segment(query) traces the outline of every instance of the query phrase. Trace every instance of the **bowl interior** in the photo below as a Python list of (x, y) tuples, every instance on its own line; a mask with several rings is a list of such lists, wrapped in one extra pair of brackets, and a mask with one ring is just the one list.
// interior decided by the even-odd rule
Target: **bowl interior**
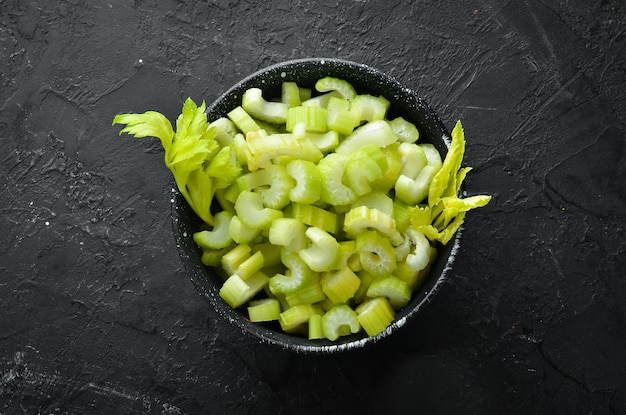
[[(263, 341), (288, 349), (308, 353), (330, 353), (362, 347), (388, 336), (404, 325), (408, 319), (423, 309), (431, 300), (446, 277), (460, 243), (461, 229), (446, 246), (440, 247), (438, 257), (423, 285), (415, 292), (408, 306), (397, 312), (395, 321), (383, 332), (372, 337), (361, 334), (342, 337), (333, 342), (322, 340), (311, 341), (306, 338), (282, 333), (272, 324), (251, 323), (245, 317), (244, 310), (231, 308), (218, 296), (222, 281), (215, 271), (201, 263), (201, 251), (191, 237), (200, 227), (201, 221), (192, 210), (179, 192), (175, 190), (172, 200), (172, 213), (174, 233), (180, 256), (193, 283), (201, 295), (211, 303), (218, 313), (244, 332), (254, 335)], [(235, 85), (215, 101), (207, 110), (209, 122), (219, 118), (241, 103), (242, 92), (252, 87), (262, 88), (266, 99), (280, 96), (281, 82), (294, 81), (300, 86), (312, 88), (317, 80), (325, 76), (331, 76), (344, 79), (351, 83), (359, 93), (382, 95), (390, 101), (389, 120), (399, 115), (416, 124), (420, 132), (420, 142), (430, 142), (438, 149), (443, 158), (447, 151), (449, 134), (442, 122), (432, 109), (411, 90), (403, 87), (396, 81), (383, 73), (365, 65), (337, 59), (316, 58), (290, 61), (268, 67), (247, 77)]]

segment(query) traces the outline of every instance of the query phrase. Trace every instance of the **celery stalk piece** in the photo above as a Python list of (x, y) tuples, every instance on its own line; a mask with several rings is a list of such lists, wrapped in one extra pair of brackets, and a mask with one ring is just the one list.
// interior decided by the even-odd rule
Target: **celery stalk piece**
[(371, 209), (366, 206), (358, 206), (353, 208), (345, 214), (343, 228), (347, 235), (354, 237), (362, 232), (366, 230), (376, 229), (383, 234), (390, 235), (396, 231), (396, 225), (392, 216), (384, 213), (377, 209)]
[(388, 166), (386, 158), (380, 148), (370, 144), (356, 150), (349, 154), (349, 159), (344, 174), (343, 180), (359, 197), (372, 191), (370, 183), (377, 179), (382, 178)]
[(260, 169), (255, 171), (244, 174), (238, 177), (235, 182), (238, 186), (239, 192), (244, 191), (251, 191), (259, 187), (263, 186), (267, 186), (271, 184), (272, 178), (270, 171), (267, 169)]
[(234, 123), (238, 130), (239, 130), (246, 134), (260, 130), (260, 126), (256, 122), (244, 108), (240, 106), (234, 107), (234, 109), (227, 113), (227, 117)]
[(414, 205), (423, 201), (427, 198), (430, 185), (436, 173), (435, 167), (427, 165), (420, 171), (415, 179), (412, 179), (404, 175), (401, 175), (396, 182), (395, 189), (396, 197), (403, 202), (410, 205)]
[(315, 89), (319, 92), (325, 92), (336, 91), (345, 99), (350, 100), (354, 99), (357, 94), (353, 86), (348, 82), (342, 79), (327, 76), (318, 80), (315, 85)]
[(214, 226), (211, 231), (205, 230), (194, 233), (193, 236), (194, 241), (203, 249), (217, 249), (224, 248), (230, 245), (232, 241), (232, 239), (229, 234), (229, 227), (233, 214), (227, 211), (220, 211), (214, 217)]
[(291, 307), (298, 305), (307, 304), (314, 304), (324, 300), (326, 296), (322, 289), (322, 286), (316, 281), (290, 294), (287, 294), (285, 298), (287, 303)]
[(261, 89), (257, 88), (249, 88), (243, 93), (241, 105), (245, 111), (253, 117), (263, 121), (275, 124), (283, 124), (286, 122), (288, 105), (281, 102), (275, 102), (267, 101), (263, 98)]
[(254, 242), (259, 237), (261, 233), (261, 229), (248, 226), (241, 220), (239, 216), (235, 215), (231, 219), (229, 226), (229, 235), (232, 240), (238, 244), (248, 244)]
[(258, 229), (269, 229), (272, 221), (283, 216), (282, 211), (265, 207), (263, 205), (262, 196), (258, 193), (247, 191), (242, 191), (239, 195), (235, 203), (235, 208), (237, 215), (246, 226)]
[(292, 132), (295, 126), (300, 123), (304, 123), (306, 127), (305, 129), (307, 132), (318, 133), (323, 133), (327, 131), (327, 112), (326, 108), (314, 106), (299, 106), (290, 108), (287, 111), (286, 129), (288, 132)]
[(353, 207), (365, 206), (371, 209), (376, 209), (381, 212), (385, 214), (390, 216), (394, 215), (394, 201), (389, 195), (384, 192), (378, 191), (373, 191), (369, 193), (358, 198), (352, 206)]
[(293, 160), (287, 164), (286, 171), (289, 176), (295, 180), (296, 184), (289, 192), (289, 197), (291, 201), (304, 204), (310, 204), (316, 201), (320, 198), (322, 183), (322, 177), (316, 165), (310, 161), (302, 160)]
[(254, 171), (260, 168), (268, 167), (271, 163), (272, 159), (282, 156), (289, 156), (295, 159), (301, 159), (316, 162), (322, 159), (323, 155), (321, 151), (312, 143), (308, 140), (295, 138), (292, 134), (275, 134), (265, 137), (260, 137), (248, 143), (248, 149), (250, 153), (247, 163), (249, 171)]
[(322, 327), (322, 316), (319, 314), (314, 314), (310, 316), (308, 323), (308, 340), (314, 340), (323, 339), (324, 335)]
[(269, 278), (263, 273), (258, 271), (245, 280), (241, 278), (237, 273), (232, 275), (224, 282), (218, 294), (233, 308), (237, 308), (243, 305), (251, 299), (262, 290), (264, 286), (268, 284)]
[(231, 146), (234, 150), (236, 157), (237, 161), (242, 164), (247, 164), (248, 161), (252, 156), (248, 147), (248, 143), (245, 138), (243, 134), (237, 133), (233, 139)]
[(401, 237), (400, 243), (392, 243), (394, 246), (396, 261), (402, 261), (408, 256), (411, 251), (412, 246), (411, 239), (406, 233), (400, 233)]
[(287, 81), (282, 83), (281, 88), (281, 102), (288, 107), (293, 107), (300, 106), (301, 103), (300, 90), (296, 82), (291, 82)]
[(330, 130), (324, 133), (313, 133), (307, 132), (304, 137), (308, 140), (314, 145), (324, 154), (326, 154), (334, 150), (337, 146), (339, 142), (339, 135), (337, 131), (333, 130)]
[(359, 256), (358, 252), (356, 248), (356, 242), (353, 240), (345, 240), (340, 242), (339, 243), (339, 251), (337, 260), (335, 264), (334, 270), (339, 270), (344, 268), (348, 268), (355, 272), (360, 271), (361, 267)]
[(347, 305), (337, 305), (322, 315), (322, 327), (324, 335), (326, 338), (332, 341), (337, 340), (339, 337), (357, 333), (361, 330), (361, 326), (358, 320), (356, 312)]
[(358, 251), (361, 264), (364, 270), (378, 277), (385, 276), (390, 274), (396, 269), (395, 251), (388, 239), (379, 234), (375, 231), (365, 231), (358, 234), (356, 238), (356, 246)]
[(414, 180), (422, 169), (428, 164), (428, 160), (422, 147), (416, 144), (410, 143), (401, 143), (398, 147), (398, 151), (402, 156), (402, 168), (399, 174)]
[(409, 266), (405, 261), (399, 261), (397, 268), (393, 275), (398, 278), (404, 281), (408, 286), (411, 291), (414, 292), (421, 286), (428, 275), (430, 269), (430, 265), (420, 271), (416, 271)]
[(437, 171), (442, 167), (442, 161), (441, 156), (439, 152), (433, 144), (427, 143), (423, 143), (418, 145), (422, 150), (427, 160), (427, 165), (433, 166)]
[(288, 174), (285, 166), (278, 164), (271, 164), (265, 169), (269, 172), (270, 178), (270, 184), (269, 188), (258, 188), (257, 192), (261, 194), (264, 206), (273, 209), (281, 209), (288, 205), (291, 201), (289, 196), (292, 189), (295, 187), (296, 183), (294, 179), (290, 176)]
[(396, 224), (396, 230), (403, 232), (410, 226), (411, 216), (409, 205), (397, 199), (393, 201), (393, 211), (392, 216)]
[(226, 195), (228, 190), (232, 185), (228, 187), (221, 189), (216, 189), (215, 194), (214, 192), (214, 197), (222, 211), (227, 211), (233, 214), (235, 213), (234, 207), (234, 203), (229, 200)]
[(381, 120), (369, 122), (355, 129), (353, 133), (346, 137), (335, 150), (338, 153), (348, 154), (369, 144), (373, 144), (380, 148), (385, 147), (397, 141), (397, 137), (389, 125), (387, 121)]
[(350, 103), (347, 99), (343, 99), (335, 97), (331, 97), (328, 102), (327, 109), (327, 129), (335, 131), (343, 136), (346, 136), (352, 133), (355, 128), (360, 125), (360, 113), (350, 109)]
[(415, 249), (406, 257), (406, 261), (409, 266), (416, 271), (419, 271), (425, 268), (430, 262), (430, 243), (423, 233), (413, 229), (409, 229), (407, 232)]
[(398, 136), (398, 140), (402, 142), (412, 143), (416, 142), (419, 138), (419, 132), (416, 126), (412, 123), (408, 121), (401, 117), (398, 117), (388, 122), (392, 129), (396, 134)]
[(341, 304), (346, 303), (352, 298), (359, 288), (361, 281), (357, 275), (350, 269), (347, 267), (337, 271), (325, 272), (321, 277), (320, 282), (323, 293), (335, 304)]
[(310, 97), (306, 99), (301, 100), (301, 106), (312, 107), (318, 107), (326, 109), (328, 106), (329, 99), (333, 97), (344, 99), (343, 98), (340, 93), (336, 91), (332, 91), (330, 92), (321, 94), (314, 97)]
[(378, 277), (364, 270), (362, 270), (357, 273), (357, 275), (361, 281), (358, 289), (353, 296), (353, 300), (354, 304), (360, 304), (367, 300), (367, 291), (372, 281), (373, 281)]
[(274, 245), (282, 246), (287, 250), (297, 252), (307, 247), (309, 242), (305, 234), (306, 230), (306, 225), (299, 220), (292, 218), (283, 218), (285, 217), (274, 220), (270, 226), (268, 238), (270, 243)]
[(201, 262), (205, 265), (211, 267), (219, 267), (221, 264), (221, 260), (224, 254), (228, 252), (230, 248), (226, 247), (227, 248), (215, 249), (204, 249), (201, 258)]
[(331, 270), (337, 261), (339, 250), (339, 244), (336, 239), (327, 232), (317, 227), (310, 227), (304, 232), (311, 242), (309, 247), (298, 252), (301, 259), (314, 271), (319, 272)]
[(402, 280), (394, 276), (391, 275), (375, 279), (370, 285), (366, 294), (368, 297), (373, 298), (382, 296), (387, 298), (392, 307), (397, 310), (407, 305), (411, 297), (412, 292), (407, 284)]
[(361, 114), (361, 121), (373, 122), (374, 121), (384, 120), (391, 103), (382, 96), (378, 96), (378, 97), (367, 94), (361, 94), (354, 97), (351, 102), (351, 108), (357, 111)]
[(244, 280), (246, 280), (254, 274), (262, 269), (265, 265), (265, 261), (263, 255), (260, 251), (257, 251), (248, 258), (242, 262), (236, 270), (236, 274), (240, 276)]
[(395, 312), (385, 297), (376, 297), (365, 302), (359, 305), (356, 310), (358, 320), (365, 332), (370, 336), (374, 336), (384, 331), (392, 322), (395, 317)]
[(246, 259), (250, 257), (251, 249), (249, 245), (245, 244), (241, 244), (236, 246), (223, 255), (221, 260), (222, 267), (226, 273), (230, 275), (235, 274), (238, 268)]
[(279, 320), (281, 327), (284, 331), (289, 332), (308, 322), (311, 316), (315, 314), (322, 314), (323, 310), (319, 307), (309, 304), (304, 304), (292, 307), (280, 313)]
[[(261, 252), (264, 258), (264, 268), (278, 266), (282, 268), (281, 255), (280, 249), (277, 249), (276, 246), (269, 242), (266, 241), (264, 242), (251, 245), (251, 250), (252, 254), (257, 252)], [(268, 275), (274, 275), (272, 274), (268, 273)]]
[(342, 180), (349, 158), (346, 154), (330, 153), (318, 162), (318, 166), (322, 179), (322, 186), (320, 195), (320, 199), (324, 202), (333, 205), (347, 205), (353, 203), (357, 197), (353, 190), (342, 182)]
[(299, 253), (282, 250), (282, 262), (287, 268), (285, 275), (281, 274), (277, 274), (270, 278), (269, 288), (272, 293), (289, 295), (311, 284), (318, 282), (318, 275), (300, 258)]
[(229, 146), (232, 142), (234, 138), (237, 133), (237, 128), (233, 122), (229, 119), (225, 117), (221, 117), (216, 120), (210, 123), (209, 126), (215, 127), (215, 139), (221, 147)]
[(249, 318), (251, 322), (265, 322), (278, 320), (280, 315), (281, 309), (279, 300), (274, 298), (262, 298), (264, 299), (253, 300), (249, 302), (247, 309)]
[(339, 231), (340, 227), (339, 219), (338, 215), (334, 213), (316, 206), (298, 203), (293, 203), (289, 212), (289, 216), (300, 221), (301, 222), (312, 227), (317, 227), (329, 233), (337, 235)]
[(402, 154), (398, 151), (399, 143), (393, 143), (381, 149), (387, 160), (387, 168), (382, 178), (374, 180), (371, 184), (372, 189), (383, 192), (389, 192), (394, 186), (401, 172), (403, 165)]

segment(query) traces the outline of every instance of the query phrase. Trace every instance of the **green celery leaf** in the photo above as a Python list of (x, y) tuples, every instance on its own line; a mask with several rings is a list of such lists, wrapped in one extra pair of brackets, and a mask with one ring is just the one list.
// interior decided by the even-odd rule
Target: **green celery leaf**
[(120, 132), (120, 135), (124, 133), (130, 134), (137, 138), (150, 137), (155, 137), (159, 138), (165, 151), (168, 151), (173, 140), (174, 134), (171, 124), (167, 118), (160, 113), (153, 111), (148, 111), (143, 114), (120, 114), (114, 117), (112, 125), (119, 124), (127, 124)]

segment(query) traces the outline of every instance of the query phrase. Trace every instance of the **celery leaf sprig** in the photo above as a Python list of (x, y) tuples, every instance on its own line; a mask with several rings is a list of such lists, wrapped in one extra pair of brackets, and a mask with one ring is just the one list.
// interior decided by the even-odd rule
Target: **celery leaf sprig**
[(172, 173), (178, 189), (198, 216), (211, 226), (214, 222), (211, 212), (211, 205), (216, 188), (225, 187), (240, 175), (241, 168), (229, 146), (220, 147), (215, 138), (215, 127), (207, 123), (206, 106), (204, 102), (199, 106), (189, 97), (184, 103), (182, 111), (176, 121), (176, 132), (166, 116), (154, 111), (148, 111), (142, 114), (120, 114), (114, 117), (112, 124), (125, 124), (119, 134), (128, 133), (136, 138), (153, 137), (160, 139), (164, 152), (165, 163)]
[(464, 131), (459, 120), (452, 131), (450, 145), (442, 166), (433, 178), (429, 188), (427, 204), (422, 204), (411, 208), (411, 224), (413, 229), (421, 232), (431, 240), (440, 242), (446, 245), (463, 223), (467, 211), (484, 206), (490, 202), (492, 196), (486, 195), (477, 195), (464, 198), (459, 197), (462, 183), (471, 168), (467, 167), (462, 168), (461, 164), (464, 158), (465, 144)]

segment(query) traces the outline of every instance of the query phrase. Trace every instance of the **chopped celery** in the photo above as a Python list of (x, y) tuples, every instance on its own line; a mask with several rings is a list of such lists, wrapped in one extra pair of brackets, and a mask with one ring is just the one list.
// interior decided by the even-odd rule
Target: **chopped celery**
[(229, 247), (219, 249), (204, 249), (201, 257), (201, 261), (204, 265), (212, 267), (219, 267), (221, 264), (221, 260), (225, 253), (229, 251)]
[(310, 161), (302, 160), (294, 160), (287, 164), (286, 169), (287, 174), (296, 180), (296, 185), (290, 190), (289, 195), (291, 201), (303, 204), (310, 204), (317, 201), (320, 197), (322, 182), (322, 177), (316, 165)]
[(282, 211), (264, 207), (262, 197), (260, 194), (249, 191), (242, 191), (239, 195), (235, 203), (235, 209), (239, 217), (244, 224), (252, 228), (263, 229), (269, 229), (272, 221), (283, 216)]
[(392, 322), (395, 316), (395, 312), (389, 303), (386, 297), (376, 297), (365, 302), (358, 306), (356, 310), (358, 320), (365, 332), (370, 336), (374, 336), (384, 331)]
[(288, 106), (287, 104), (280, 102), (269, 102), (264, 99), (262, 95), (262, 90), (258, 88), (249, 88), (243, 93), (241, 105), (245, 111), (253, 117), (263, 121), (275, 124), (282, 124), (286, 122)]
[(307, 248), (299, 251), (300, 258), (313, 270), (319, 272), (332, 270), (338, 258), (339, 248), (339, 244), (334, 237), (327, 232), (317, 227), (310, 227), (305, 231), (305, 235), (310, 239), (311, 245)]
[(305, 224), (298, 219), (290, 218), (280, 218), (273, 221), (269, 229), (268, 238), (271, 244), (285, 247), (285, 249), (296, 252), (308, 247), (308, 240), (305, 234), (306, 228)]
[(224, 283), (219, 292), (219, 294), (232, 308), (237, 308), (243, 305), (251, 299), (262, 290), (264, 286), (268, 284), (269, 278), (263, 273), (258, 271), (245, 280), (237, 274), (231, 275)]
[(342, 180), (349, 158), (346, 154), (330, 153), (321, 160), (318, 164), (318, 168), (322, 178), (322, 185), (320, 197), (321, 200), (332, 205), (347, 205), (354, 202), (357, 196), (352, 189), (344, 184)]
[(282, 261), (287, 268), (286, 274), (277, 274), (270, 278), (269, 285), (270, 290), (275, 294), (291, 294), (299, 290), (316, 281), (317, 273), (311, 270), (308, 266), (300, 257), (296, 252), (283, 251)]
[(296, 82), (283, 82), (281, 86), (281, 102), (289, 107), (293, 107), (300, 106), (301, 102), (300, 94), (300, 90)]
[(300, 123), (304, 123), (306, 132), (323, 133), (327, 131), (327, 112), (326, 108), (311, 106), (299, 106), (290, 108), (287, 111), (286, 129), (288, 132), (292, 132), (295, 126)]
[(378, 278), (371, 282), (366, 294), (368, 297), (373, 298), (382, 296), (387, 298), (392, 307), (397, 310), (407, 305), (411, 297), (411, 291), (408, 285), (402, 280), (394, 276), (390, 275), (389, 276)]
[(281, 209), (290, 203), (290, 195), (291, 189), (295, 187), (296, 183), (294, 179), (287, 173), (285, 166), (278, 164), (271, 164), (267, 169), (270, 175), (271, 182), (269, 188), (262, 187), (257, 189), (257, 190), (262, 196), (263, 205), (272, 209)]
[(392, 129), (396, 134), (398, 136), (398, 140), (402, 142), (415, 143), (419, 138), (419, 132), (417, 128), (414, 124), (409, 122), (402, 117), (398, 117), (388, 122)]
[(356, 242), (350, 239), (343, 241), (339, 242), (339, 250), (338, 257), (334, 269), (341, 270), (339, 269), (348, 268), (356, 272), (361, 270), (361, 266), (358, 252), (356, 248)]
[(245, 244), (239, 244), (224, 254), (221, 260), (222, 268), (230, 275), (235, 274), (240, 264), (250, 257), (251, 249), (249, 245)]
[(278, 320), (280, 315), (281, 309), (279, 300), (274, 298), (264, 298), (250, 301), (247, 308), (249, 318), (251, 322), (265, 322)]
[(235, 242), (239, 244), (248, 244), (254, 241), (258, 238), (261, 233), (261, 229), (259, 228), (251, 227), (247, 225), (241, 220), (239, 216), (235, 215), (231, 218), (229, 225), (229, 235), (231, 239)]
[(289, 215), (307, 225), (318, 228), (335, 235), (339, 232), (340, 226), (338, 215), (334, 213), (314, 205), (310, 205), (299, 203), (292, 203)]
[(315, 314), (323, 314), (323, 310), (317, 306), (309, 304), (303, 304), (301, 305), (294, 306), (280, 313), (279, 322), (283, 330), (289, 332), (308, 322), (311, 316)]
[(369, 193), (372, 191), (370, 183), (378, 179), (382, 178), (387, 168), (387, 161), (382, 151), (377, 146), (370, 144), (354, 151), (349, 154), (349, 159), (346, 165), (343, 180), (354, 192), (356, 195), (361, 196)]
[(379, 120), (367, 123), (355, 129), (354, 132), (344, 139), (335, 150), (338, 153), (347, 154), (369, 144), (373, 144), (381, 148), (391, 144), (397, 141), (397, 137), (387, 122), (383, 120)]
[(193, 238), (196, 243), (203, 249), (215, 249), (224, 248), (230, 245), (232, 241), (229, 232), (229, 227), (233, 214), (227, 211), (220, 211), (214, 217), (215, 225), (211, 231), (204, 230), (199, 232), (194, 233)]
[(378, 191), (374, 191), (362, 196), (352, 205), (353, 207), (364, 206), (371, 209), (376, 209), (381, 212), (387, 215), (392, 216), (394, 215), (394, 201), (389, 195), (384, 192)]
[(257, 251), (241, 263), (237, 269), (236, 274), (240, 276), (243, 280), (247, 280), (249, 278), (254, 274), (263, 268), (264, 264), (265, 264), (263, 254), (259, 251)]
[(327, 272), (323, 274), (320, 281), (323, 292), (332, 301), (336, 304), (340, 304), (348, 302), (348, 300), (352, 298), (357, 291), (361, 282), (358, 276), (350, 269), (347, 267), (337, 271)]
[(308, 336), (309, 340), (323, 339), (324, 335), (322, 327), (322, 316), (319, 314), (314, 314), (309, 317), (308, 326)]
[(237, 128), (245, 134), (252, 132), (259, 131), (260, 127), (257, 123), (243, 107), (239, 106), (232, 110), (227, 114), (228, 118), (235, 124)]
[(356, 304), (360, 304), (364, 302), (367, 298), (366, 294), (372, 281), (373, 281), (378, 277), (364, 270), (360, 270), (357, 274), (360, 280), (360, 284), (358, 289), (355, 293), (353, 297), (353, 302)]
[(356, 92), (353, 86), (348, 82), (342, 79), (337, 78), (333, 77), (325, 77), (318, 80), (315, 85), (315, 89), (320, 92), (325, 92), (336, 91), (344, 98), (348, 100), (352, 100), (356, 96)]
[(323, 155), (320, 149), (306, 139), (297, 139), (291, 134), (273, 134), (268, 136), (258, 138), (247, 143), (247, 149), (249, 153), (247, 161), (249, 170), (254, 171), (260, 168), (268, 167), (271, 164), (271, 160), (283, 156), (289, 156), (295, 159), (301, 159), (316, 162), (322, 159)]
[(322, 288), (318, 281), (314, 282), (290, 294), (285, 295), (286, 301), (290, 307), (303, 304), (312, 304), (317, 303), (324, 300), (326, 296)]
[(376, 229), (383, 234), (389, 235), (396, 231), (396, 225), (393, 217), (374, 208), (372, 209), (365, 206), (358, 206), (353, 208), (345, 214), (344, 223), (344, 231), (350, 236), (354, 236), (366, 230)]
[(428, 160), (425, 154), (423, 147), (412, 143), (401, 143), (398, 147), (398, 151), (402, 156), (402, 168), (399, 174), (405, 176), (411, 179), (415, 179), (421, 170), (428, 164)]
[(361, 114), (360, 120), (370, 122), (384, 120), (391, 103), (382, 96), (378, 96), (378, 97), (367, 94), (362, 94), (354, 97), (351, 103), (352, 107)]
[(331, 97), (328, 102), (327, 109), (327, 127), (329, 130), (336, 131), (339, 135), (346, 136), (352, 133), (355, 128), (360, 125), (360, 113), (350, 109), (350, 104), (348, 100), (335, 97)]
[(386, 238), (374, 231), (363, 231), (356, 236), (356, 245), (359, 255), (361, 264), (364, 270), (378, 277), (391, 274), (395, 269), (397, 265), (395, 258), (395, 251), (388, 238)]
[(335, 97), (343, 99), (340, 93), (336, 91), (333, 91), (326, 93), (312, 97), (307, 98), (309, 99), (302, 100), (301, 105), (309, 107), (320, 107), (326, 109), (328, 105), (330, 98)]
[(339, 337), (357, 333), (361, 330), (361, 326), (358, 320), (357, 313), (347, 305), (336, 305), (325, 313), (322, 317), (322, 328), (325, 337), (332, 341), (337, 340)]
[(221, 117), (216, 120), (210, 123), (209, 125), (215, 127), (215, 139), (222, 147), (229, 146), (232, 142), (234, 138), (237, 133), (237, 129), (234, 123), (229, 119), (225, 117)]

